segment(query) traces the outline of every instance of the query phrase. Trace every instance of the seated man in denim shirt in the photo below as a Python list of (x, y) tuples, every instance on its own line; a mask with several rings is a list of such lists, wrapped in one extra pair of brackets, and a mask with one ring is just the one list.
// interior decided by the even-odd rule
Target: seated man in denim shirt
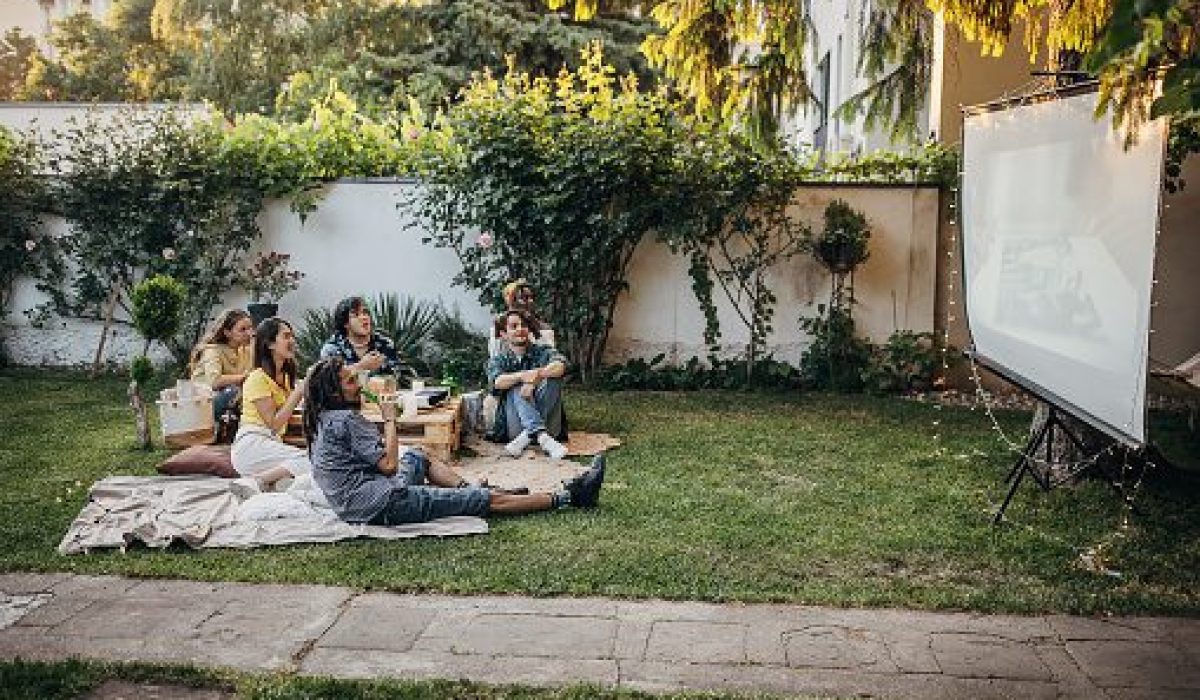
[(560, 440), (566, 440), (561, 382), (566, 369), (566, 358), (554, 348), (532, 343), (530, 339), (530, 320), (524, 311), (514, 309), (505, 312), (496, 320), (496, 331), (505, 341), (500, 351), (489, 359), (487, 370), (490, 390), (499, 400), (491, 438), (497, 441), (507, 441), (506, 451), (516, 459), (533, 440), (553, 459), (563, 459), (567, 450)]
[(399, 455), (394, 402), (381, 403), (385, 429), (381, 438), (378, 428), (359, 413), (360, 391), (356, 374), (337, 357), (320, 361), (309, 374), (305, 389), (305, 432), (309, 442), (313, 476), (335, 513), (346, 522), (390, 526), (458, 515), (521, 514), (569, 506), (588, 508), (597, 505), (605, 468), (604, 455), (596, 456), (589, 471), (563, 484), (563, 488), (555, 492), (517, 494), (470, 485), (446, 465), (429, 461), (420, 451), (408, 450)]
[(333, 318), (334, 332), (321, 348), (320, 358), (340, 357), (346, 361), (352, 371), (382, 372), (390, 374), (399, 374), (408, 372), (392, 340), (373, 328), (373, 320), (363, 298), (355, 296), (344, 299), (336, 305)]

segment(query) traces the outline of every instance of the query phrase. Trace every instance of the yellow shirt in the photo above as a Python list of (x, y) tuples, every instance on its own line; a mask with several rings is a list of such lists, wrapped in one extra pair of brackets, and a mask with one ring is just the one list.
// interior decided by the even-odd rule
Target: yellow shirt
[(250, 346), (235, 349), (222, 343), (218, 344), (214, 343), (204, 346), (192, 370), (191, 379), (195, 382), (211, 387), (221, 375), (245, 375), (253, 369)]
[[(247, 377), (242, 386), (242, 405), (241, 424), (246, 425), (257, 425), (269, 428), (268, 422), (260, 415), (256, 401), (263, 398), (271, 398), (276, 411), (286, 402), (291, 387), (289, 381), (283, 388), (262, 369), (258, 368), (253, 370)], [(286, 431), (286, 423), (283, 428), (277, 432), (281, 435)]]

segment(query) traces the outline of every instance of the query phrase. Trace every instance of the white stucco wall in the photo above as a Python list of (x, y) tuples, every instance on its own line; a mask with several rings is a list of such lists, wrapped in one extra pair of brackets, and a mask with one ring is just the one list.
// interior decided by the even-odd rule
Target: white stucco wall
[[(490, 316), (473, 292), (450, 284), (460, 265), (452, 252), (421, 243), (421, 234), (405, 227), (410, 215), (396, 206), (420, 186), (411, 182), (379, 181), (345, 182), (327, 186), (318, 208), (303, 224), (285, 202), (271, 202), (259, 220), (264, 236), (255, 250), (274, 250), (292, 254), (292, 267), (306, 273), (298, 289), (281, 300), (280, 316), (298, 321), (306, 308), (330, 306), (346, 295), (393, 292), (456, 306), (474, 327), (486, 329)], [(896, 329), (931, 330), (933, 322), (934, 268), (937, 192), (929, 188), (892, 187), (880, 188), (813, 186), (797, 191), (794, 214), (818, 225), (827, 201), (840, 196), (864, 212), (874, 230), (870, 259), (855, 280), (859, 305), (856, 312), (862, 332), (879, 341)], [(630, 290), (619, 302), (607, 356), (611, 361), (666, 352), (679, 360), (706, 355), (703, 339), (703, 316), (693, 296), (685, 260), (649, 238), (635, 256), (629, 276)], [(91, 361), (100, 333), (99, 323), (56, 319), (48, 329), (30, 327), (24, 311), (45, 300), (30, 280), (19, 281), (3, 335), (8, 354), (16, 363), (35, 365), (81, 365)], [(769, 349), (780, 359), (796, 362), (806, 342), (796, 323), (800, 315), (812, 315), (829, 294), (829, 277), (805, 255), (772, 272), (771, 280), (779, 300)], [(732, 353), (741, 351), (748, 335), (725, 300), (717, 296), (724, 341)], [(141, 342), (127, 326), (117, 326), (108, 358), (124, 364), (141, 349)], [(57, 236), (68, 233), (60, 220), (47, 223)], [(225, 303), (243, 305), (245, 296), (235, 291)]]
[[(792, 214), (819, 230), (825, 205), (839, 197), (864, 213), (873, 231), (869, 259), (855, 276), (856, 320), (861, 334), (881, 343), (895, 330), (933, 331), (934, 312), (938, 192), (935, 188), (816, 186), (803, 187), (796, 192)], [(670, 360), (681, 361), (708, 354), (703, 342), (704, 318), (691, 289), (686, 260), (653, 240), (646, 240), (635, 256), (629, 274), (629, 290), (619, 303), (606, 355), (610, 362), (665, 353)], [(770, 282), (778, 299), (768, 349), (778, 359), (796, 363), (809, 340), (798, 327), (799, 317), (817, 315), (817, 305), (829, 302), (830, 275), (808, 255), (800, 255), (770, 273)], [(713, 290), (722, 332), (722, 348), (731, 354), (742, 352), (750, 334), (718, 287)]]

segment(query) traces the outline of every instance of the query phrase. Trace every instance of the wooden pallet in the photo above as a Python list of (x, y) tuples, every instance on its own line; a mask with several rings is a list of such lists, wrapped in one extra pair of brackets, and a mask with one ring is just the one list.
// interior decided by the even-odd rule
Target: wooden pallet
[[(421, 446), (429, 456), (446, 461), (452, 461), (460, 446), (462, 426), (462, 414), (461, 397), (452, 397), (440, 406), (433, 408), (420, 410), (416, 416), (409, 418), (398, 416), (396, 420), (399, 444), (412, 445)], [(382, 418), (377, 410), (373, 410), (369, 407), (364, 407), (363, 416), (382, 426)]]
[[(421, 446), (429, 456), (446, 461), (452, 461), (461, 444), (463, 414), (461, 397), (452, 397), (438, 407), (420, 410), (416, 416), (411, 418), (397, 417), (398, 440), (399, 444)], [(286, 443), (301, 447), (306, 447), (302, 426), (302, 413), (298, 409), (293, 415), (283, 439)], [(367, 403), (362, 410), (362, 415), (382, 429), (383, 420), (377, 407)]]

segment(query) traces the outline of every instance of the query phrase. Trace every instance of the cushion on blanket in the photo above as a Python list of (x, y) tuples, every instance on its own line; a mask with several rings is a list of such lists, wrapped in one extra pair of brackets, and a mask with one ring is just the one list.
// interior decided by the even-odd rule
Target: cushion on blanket
[(161, 474), (174, 476), (198, 474), (213, 475), (228, 478), (237, 478), (241, 475), (232, 466), (229, 445), (196, 445), (183, 450), (158, 465), (157, 469)]

